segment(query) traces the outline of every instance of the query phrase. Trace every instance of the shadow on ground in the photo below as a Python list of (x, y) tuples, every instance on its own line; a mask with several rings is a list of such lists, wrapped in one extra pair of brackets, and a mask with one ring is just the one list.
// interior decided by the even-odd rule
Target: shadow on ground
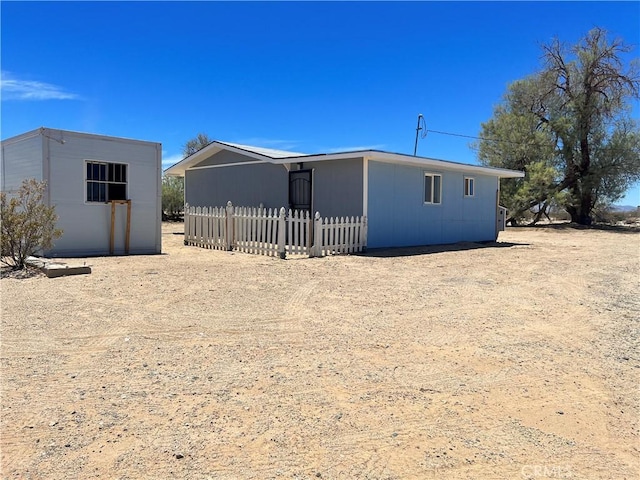
[(529, 246), (529, 244), (523, 243), (497, 242), (460, 242), (453, 244), (422, 246), (408, 247), (384, 248), (369, 249), (365, 252), (357, 255), (368, 257), (376, 257), (383, 258), (394, 257), (413, 256), (437, 253), (461, 251), (488, 248), (508, 248), (518, 246)]
[(34, 268), (28, 266), (24, 268), (19, 270), (15, 270), (9, 267), (3, 266), (0, 270), (0, 278), (25, 279), (40, 276), (45, 276), (45, 274), (38, 269)]
[(522, 229), (546, 229), (558, 231), (590, 230), (603, 231), (627, 234), (640, 233), (640, 225), (636, 224), (625, 225), (613, 224), (596, 224), (588, 226), (574, 223), (565, 222), (563, 223), (543, 224), (515, 226), (510, 226), (507, 228)]

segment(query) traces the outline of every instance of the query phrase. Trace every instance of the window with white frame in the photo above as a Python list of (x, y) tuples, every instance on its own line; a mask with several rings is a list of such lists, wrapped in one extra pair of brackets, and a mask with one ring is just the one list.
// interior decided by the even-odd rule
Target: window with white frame
[(465, 177), (464, 180), (464, 196), (467, 197), (473, 197), (475, 193), (475, 183), (474, 178), (469, 177)]
[(120, 163), (114, 163), (91, 161), (86, 161), (86, 201), (103, 203), (112, 200), (127, 200), (127, 165)]
[(438, 174), (425, 173), (424, 188), (424, 204), (441, 204), (442, 176)]

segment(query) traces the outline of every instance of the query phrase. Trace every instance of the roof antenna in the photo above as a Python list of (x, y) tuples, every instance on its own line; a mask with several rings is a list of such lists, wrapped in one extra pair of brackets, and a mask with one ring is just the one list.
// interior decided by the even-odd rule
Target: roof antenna
[(417, 124), (415, 141), (414, 150), (414, 154), (412, 155), (416, 156), (417, 154), (417, 150), (419, 135), (420, 130), (424, 130), (423, 134), (422, 134), (421, 138), (425, 138), (427, 133), (425, 120), (422, 114), (418, 114)]

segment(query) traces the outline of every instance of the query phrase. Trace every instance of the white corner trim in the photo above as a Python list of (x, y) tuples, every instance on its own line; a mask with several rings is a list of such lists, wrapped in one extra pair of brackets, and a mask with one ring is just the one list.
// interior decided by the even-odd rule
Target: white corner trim
[(369, 157), (363, 157), (363, 216), (368, 216), (368, 171), (369, 167), (368, 165)]

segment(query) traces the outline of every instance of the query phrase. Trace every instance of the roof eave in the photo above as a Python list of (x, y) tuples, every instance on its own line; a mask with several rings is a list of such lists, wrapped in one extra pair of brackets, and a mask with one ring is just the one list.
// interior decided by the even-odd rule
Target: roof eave
[(414, 157), (409, 155), (386, 152), (375, 150), (362, 150), (358, 151), (342, 152), (326, 154), (307, 155), (303, 156), (278, 159), (272, 159), (273, 163), (307, 162), (328, 161), (341, 160), (351, 158), (367, 158), (371, 160), (375, 160), (412, 165), (423, 167), (428, 167), (459, 171), (465, 171), (485, 174), (495, 176), (502, 178), (521, 178), (525, 176), (524, 172), (507, 169), (466, 164), (424, 157)]
[(217, 141), (214, 141), (206, 147), (165, 170), (165, 175), (184, 176), (186, 170), (221, 150), (227, 150), (259, 160), (274, 164), (283, 164), (299, 162), (310, 162), (342, 160), (352, 158), (366, 158), (375, 160), (448, 170), (469, 172), (494, 176), (501, 178), (524, 178), (524, 172), (506, 169), (466, 164), (423, 157), (415, 157), (404, 154), (393, 153), (376, 150), (362, 150), (321, 154), (299, 155), (276, 158)]

